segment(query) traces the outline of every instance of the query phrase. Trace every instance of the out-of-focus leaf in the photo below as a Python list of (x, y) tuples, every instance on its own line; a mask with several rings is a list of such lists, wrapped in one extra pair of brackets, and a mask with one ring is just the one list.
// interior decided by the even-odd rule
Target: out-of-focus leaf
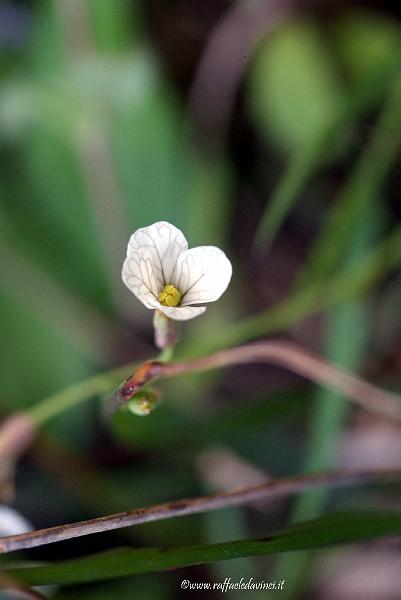
[(344, 97), (333, 68), (333, 64), (320, 32), (312, 21), (304, 20), (295, 20), (287, 23), (261, 43), (250, 72), (249, 89), (250, 113), (258, 129), (270, 142), (273, 138), (281, 147), (291, 151), (302, 146), (319, 135), (336, 119), (344, 104)]
[(355, 224), (370, 208), (380, 193), (386, 177), (397, 159), (401, 146), (401, 76), (398, 75), (373, 132), (369, 143), (362, 153), (354, 169), (343, 188), (329, 214), (325, 224), (317, 239), (314, 243), (308, 260), (304, 266), (299, 281), (300, 286), (327, 277), (328, 273), (338, 267), (341, 262), (344, 252), (353, 236)]
[(15, 164), (8, 169), (6, 164), (3, 182), (7, 182), (8, 195), (3, 194), (2, 203), (3, 209), (14, 226), (11, 232), (14, 244), (33, 256), (66, 287), (70, 287), (90, 301), (97, 302), (105, 308), (110, 308), (110, 301), (93, 224), (85, 198), (85, 192), (78, 163), (71, 147), (53, 135), (43, 130), (36, 129), (26, 140), (23, 151), (16, 156), (16, 164), (20, 165), (22, 176), (15, 177)]
[(333, 154), (333, 148), (346, 139), (344, 120), (349, 117), (346, 99), (337, 79), (332, 60), (319, 31), (312, 21), (296, 20), (284, 26), (268, 38), (261, 46), (250, 71), (249, 88), (250, 113), (260, 133), (269, 141), (274, 140), (290, 154), (290, 162), (280, 180), (268, 204), (257, 233), (256, 242), (258, 246), (270, 244), (295, 201), (300, 191), (314, 171)]
[(85, 57), (77, 63), (70, 64), (64, 68), (62, 77), (59, 71), (49, 74), (46, 78), (18, 77), (4, 81), (0, 93), (0, 122), (2, 139), (9, 141), (17, 140), (34, 126), (39, 127), (69, 142), (74, 138), (79, 128), (95, 118), (106, 120), (112, 115), (127, 111), (131, 113), (143, 110), (141, 106), (148, 102), (150, 97), (158, 93), (159, 74), (154, 61), (148, 52), (139, 49), (134, 53), (127, 53), (120, 57), (106, 56), (101, 59), (97, 56)]
[(23, 310), (14, 302), (0, 294), (1, 334), (3, 348), (8, 349), (2, 353), (2, 358), (0, 362), (0, 392), (2, 396), (2, 409), (8, 408), (10, 410), (31, 406), (42, 397), (59, 389), (71, 382), (87, 376), (89, 368), (85, 359), (59, 334), (34, 318)]
[(178, 176), (178, 182), (182, 179), (184, 186), (180, 194), (180, 208), (185, 209), (186, 217), (185, 230), (191, 246), (200, 245), (222, 245), (228, 253), (227, 240), (229, 231), (230, 219), (229, 195), (231, 183), (231, 174), (223, 155), (216, 153), (211, 153), (207, 156), (199, 154), (189, 141), (182, 148), (182, 160), (187, 157), (188, 164), (181, 163), (186, 169), (187, 175), (186, 179), (183, 171), (182, 177)]
[(394, 323), (398, 322), (400, 313), (401, 299), (401, 278), (399, 274), (394, 276), (385, 289), (384, 289), (377, 307), (377, 316), (375, 320), (375, 331), (373, 332), (374, 338), (373, 346), (377, 349), (378, 353), (383, 353), (385, 356), (389, 349), (394, 348), (398, 345), (399, 335), (399, 327), (394, 327)]
[(140, 549), (122, 548), (85, 557), (42, 566), (32, 566), (22, 565), (5, 571), (8, 575), (30, 585), (83, 583), (109, 579), (142, 573), (178, 568), (188, 565), (199, 564), (221, 560), (227, 560), (247, 556), (258, 556), (282, 552), (318, 548), (337, 544), (354, 543), (378, 537), (401, 533), (401, 514), (396, 512), (362, 511), (350, 513), (340, 513), (326, 516), (310, 521), (298, 524), (260, 539), (242, 540), (209, 545), (168, 548), (158, 548)]
[(112, 421), (113, 432), (122, 441), (136, 447), (145, 449), (175, 447), (179, 445), (189, 448), (196, 448), (201, 444), (217, 442), (232, 442), (244, 436), (251, 435), (259, 435), (267, 430), (270, 425), (290, 421), (299, 416), (304, 410), (308, 398), (298, 392), (288, 392), (284, 394), (276, 394), (265, 400), (256, 402), (250, 399), (243, 405), (235, 408), (225, 408), (205, 417), (204, 412), (199, 416), (179, 413), (176, 408), (170, 405), (168, 396), (150, 418), (140, 418), (128, 412), (120, 411), (115, 414)]
[(176, 106), (167, 89), (161, 86), (137, 111), (130, 110), (117, 117), (115, 122), (114, 149), (123, 189), (125, 193), (134, 229), (157, 220), (166, 220), (173, 223), (184, 231), (189, 240), (191, 246), (197, 244), (218, 244), (224, 237), (229, 225), (226, 213), (228, 196), (229, 174), (226, 166), (220, 156), (201, 157), (184, 134), (184, 129)]
[(16, 252), (12, 246), (0, 240), (0, 253), (2, 257), (0, 264), (0, 289), (20, 307), (24, 307), (29, 317), (35, 317), (46, 326), (50, 326), (80, 351), (94, 361), (99, 359), (105, 362), (109, 356), (110, 348), (123, 334), (123, 330), (96, 308), (86, 303), (63, 286), (58, 286), (55, 281), (44, 272), (37, 264)]
[(378, 103), (391, 87), (401, 64), (401, 28), (394, 22), (366, 12), (357, 13), (349, 12), (334, 27), (334, 40), (338, 47), (338, 54), (350, 76), (350, 87), (342, 107), (335, 118), (312, 139), (302, 147), (293, 153), (268, 202), (256, 235), (256, 245), (266, 248), (272, 242), (289, 212), (312, 175), (325, 163), (339, 140), (347, 140), (347, 130), (353, 127), (355, 121)]
[(337, 128), (331, 127), (328, 132), (323, 131), (321, 135), (316, 137), (309, 142), (300, 150), (296, 151), (290, 159), (289, 163), (274, 189), (272, 194), (269, 199), (256, 233), (255, 240), (256, 246), (262, 248), (266, 251), (267, 247), (271, 245), (274, 239), (288, 214), (295, 203), (298, 195), (313, 173), (319, 166), (328, 140), (332, 137), (333, 133)]
[(25, 56), (31, 72), (36, 72), (41, 75), (45, 76), (51, 72), (57, 71), (63, 65), (63, 52), (62, 33), (57, 22), (57, 4), (51, 0), (39, 0), (35, 5), (35, 10), (32, 14), (32, 33), (29, 40), (28, 50)]
[(91, 37), (97, 49), (104, 52), (122, 52), (132, 43), (133, 31), (138, 22), (138, 8), (137, 4), (128, 0), (90, 0), (87, 4), (87, 10), (88, 20), (91, 32)]
[(387, 72), (399, 66), (401, 61), (401, 28), (395, 19), (391, 19), (378, 12), (358, 9), (346, 11), (332, 26), (333, 38), (340, 58), (345, 68), (353, 90), (366, 86), (367, 82), (382, 72)]
[(160, 598), (167, 600), (174, 598), (176, 587), (175, 582), (169, 580), (165, 577), (159, 580), (151, 575), (146, 576), (144, 575), (130, 582), (126, 580), (118, 580), (92, 584), (88, 584), (84, 586), (61, 589), (52, 594), (52, 600), (110, 600), (114, 598), (126, 598), (130, 600), (154, 600)]

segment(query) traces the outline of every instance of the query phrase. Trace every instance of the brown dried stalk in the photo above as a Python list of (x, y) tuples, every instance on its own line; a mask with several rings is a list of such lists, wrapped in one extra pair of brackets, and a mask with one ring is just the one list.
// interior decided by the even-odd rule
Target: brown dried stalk
[(329, 387), (343, 394), (364, 408), (384, 416), (401, 421), (401, 397), (380, 389), (360, 378), (340, 368), (329, 363), (297, 345), (279, 340), (271, 340), (237, 347), (221, 351), (211, 355), (187, 361), (175, 363), (148, 362), (138, 368), (132, 376), (128, 378), (120, 388), (117, 395), (120, 402), (126, 402), (146, 384), (155, 377), (171, 377), (186, 373), (215, 369), (234, 365), (259, 362), (272, 364), (283, 367), (312, 381)]
[(401, 470), (382, 469), (347, 472), (336, 472), (320, 474), (298, 476), (273, 480), (258, 486), (201, 497), (180, 500), (124, 512), (80, 522), (0, 538), (0, 554), (44, 545), (60, 541), (159, 520), (211, 511), (231, 506), (243, 505), (278, 498), (319, 487), (334, 487), (360, 485), (391, 480), (397, 480), (401, 478)]

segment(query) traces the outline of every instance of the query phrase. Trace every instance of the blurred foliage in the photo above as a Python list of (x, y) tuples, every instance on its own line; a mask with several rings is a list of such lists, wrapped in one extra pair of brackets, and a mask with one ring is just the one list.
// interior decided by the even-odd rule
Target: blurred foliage
[[(129, 234), (137, 228), (164, 219), (182, 228), (191, 245), (216, 244), (227, 251), (235, 267), (230, 291), (200, 319), (185, 324), (177, 356), (195, 355), (281, 331), (347, 367), (363, 371), (373, 363), (376, 381), (399, 389), (399, 317), (401, 242), (399, 219), (401, 124), (401, 16), (390, 6), (345, 2), (335, 7), (319, 3), (284, 14), (273, 27), (274, 17), (267, 15), (265, 35), (250, 31), (252, 51), (236, 14), (252, 16), (257, 4), (217, 2), (194, 3), (116, 0), (8, 0), (0, 4), (0, 328), (3, 352), (0, 364), (0, 407), (2, 415), (33, 406), (48, 397), (47, 416), (60, 414), (45, 425), (41, 439), (21, 463), (16, 479), (16, 507), (39, 527), (202, 493), (212, 488), (199, 467), (201, 453), (221, 445), (259, 471), (279, 476), (335, 465), (335, 450), (345, 430), (355, 428), (359, 413), (346, 411), (343, 399), (312, 387), (277, 369), (253, 367), (165, 382), (163, 404), (147, 419), (121, 411), (110, 420), (106, 415), (110, 380), (88, 378), (118, 364), (137, 362), (154, 355), (150, 314), (122, 287), (120, 270)], [(209, 543), (239, 537), (256, 538), (281, 529), (290, 516), (286, 502), (263, 512), (252, 509), (151, 524), (136, 529), (67, 543), (23, 555), (34, 560), (67, 559), (125, 544), (200, 546), (203, 561), (240, 555), (230, 543), (211, 556)], [(230, 87), (230, 52), (222, 73), (219, 60), (203, 64), (211, 36), (221, 36), (230, 49), (229, 24), (241, 32), (235, 39), (246, 60), (226, 132), (203, 130), (187, 99), (195, 88), (207, 98), (211, 90), (196, 88), (200, 64), (219, 84), (222, 99)], [(224, 564), (134, 579), (58, 589), (53, 598), (180, 598), (179, 581), (233, 577), (235, 566)], [(399, 525), (399, 517), (359, 516), (360, 521), (345, 520), (314, 541), (307, 531), (286, 548), (266, 545), (265, 551), (312, 547), (318, 543), (362, 539)], [(302, 496), (294, 513), (298, 518), (316, 518), (327, 501), (335, 509), (338, 496)], [(302, 553), (291, 597), (301, 597), (300, 580), (308, 588), (313, 566)], [(241, 562), (243, 571), (257, 579), (265, 565), (273, 577), (272, 563)], [(192, 563), (193, 550), (170, 549), (177, 566)], [(127, 565), (142, 554), (156, 561), (157, 551), (127, 550)], [(291, 577), (284, 562), (276, 564), (276, 578)], [(255, 555), (253, 542), (243, 540), (243, 555)], [(354, 494), (348, 491), (340, 506), (352, 505)], [(60, 413), (66, 396), (74, 408)], [(380, 503), (380, 493), (372, 492), (373, 505)], [(66, 387), (83, 380), (82, 388)], [(232, 488), (243, 484), (234, 477)], [(58, 567), (48, 566), (49, 577)]]
[(342, 108), (345, 99), (322, 35), (317, 26), (312, 22), (297, 20), (286, 24), (267, 38), (265, 45), (260, 49), (251, 73), (250, 99), (255, 119), (261, 131), (265, 131), (268, 139), (274, 138), (280, 146), (290, 152), (303, 146), (331, 124)]

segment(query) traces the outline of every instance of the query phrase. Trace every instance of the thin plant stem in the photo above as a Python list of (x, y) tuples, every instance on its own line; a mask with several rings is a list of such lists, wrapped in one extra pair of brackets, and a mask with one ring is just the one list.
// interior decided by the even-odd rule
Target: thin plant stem
[(96, 375), (84, 381), (73, 385), (63, 390), (44, 399), (34, 407), (27, 411), (30, 417), (37, 427), (41, 426), (46, 422), (67, 410), (96, 395), (106, 393), (115, 388), (135, 365), (131, 363), (112, 370)]
[[(249, 362), (266, 362), (283, 366), (317, 382), (327, 384), (347, 395), (366, 408), (400, 420), (401, 404), (398, 396), (381, 390), (348, 373), (329, 364), (296, 346), (275, 340), (231, 349), (210, 356), (181, 363), (148, 362), (144, 366), (148, 380), (156, 376), (170, 377), (189, 372), (208, 370)], [(28, 411), (29, 416), (36, 426), (40, 426), (63, 412), (96, 395), (108, 392), (118, 385), (135, 367), (132, 363), (110, 370), (73, 385), (45, 399)], [(130, 398), (141, 388), (140, 384), (134, 390), (130, 390)], [(132, 381), (132, 376), (128, 381)]]
[(158, 358), (161, 362), (169, 362), (172, 360), (174, 352), (174, 346), (168, 346), (161, 351)]
[(88, 520), (0, 538), (0, 553), (4, 553), (41, 546), (60, 541), (97, 533), (170, 518), (207, 512), (232, 506), (236, 506), (283, 497), (317, 487), (339, 487), (361, 485), (392, 480), (397, 480), (401, 478), (401, 470), (388, 469), (346, 472), (337, 472), (309, 475), (305, 475), (273, 480), (258, 486), (252, 487), (200, 497), (180, 500), (132, 510)]
[(285, 368), (306, 378), (343, 394), (365, 409), (401, 422), (401, 398), (397, 395), (380, 389), (358, 377), (316, 356), (298, 345), (280, 340), (271, 340), (242, 346), (221, 351), (211, 355), (187, 361), (172, 363), (164, 363), (152, 361), (144, 364), (136, 370), (134, 374), (126, 380), (120, 388), (118, 394), (121, 402), (126, 402), (136, 394), (143, 386), (156, 377), (172, 377), (184, 374), (204, 371), (250, 363), (267, 363)]

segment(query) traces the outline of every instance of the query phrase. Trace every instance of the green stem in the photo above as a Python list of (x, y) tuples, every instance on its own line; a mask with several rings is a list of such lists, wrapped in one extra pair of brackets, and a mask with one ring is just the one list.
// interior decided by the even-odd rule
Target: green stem
[(172, 345), (165, 348), (161, 351), (159, 355), (158, 360), (162, 362), (169, 362), (172, 360), (175, 346), (173, 345)]
[[(118, 386), (138, 365), (134, 363), (129, 363), (115, 369), (96, 375), (84, 381), (73, 385), (43, 400), (28, 411), (28, 414), (37, 427), (42, 425), (49, 420), (69, 409), (94, 396), (106, 393)], [(164, 362), (170, 361), (173, 355), (174, 349), (173, 345), (161, 351), (158, 360)]]
[(55, 394), (44, 399), (39, 403), (28, 411), (28, 414), (36, 426), (38, 427), (54, 417), (65, 411), (96, 395), (108, 392), (121, 383), (121, 382), (137, 365), (130, 363), (112, 370), (96, 375), (82, 382), (77, 383)]

